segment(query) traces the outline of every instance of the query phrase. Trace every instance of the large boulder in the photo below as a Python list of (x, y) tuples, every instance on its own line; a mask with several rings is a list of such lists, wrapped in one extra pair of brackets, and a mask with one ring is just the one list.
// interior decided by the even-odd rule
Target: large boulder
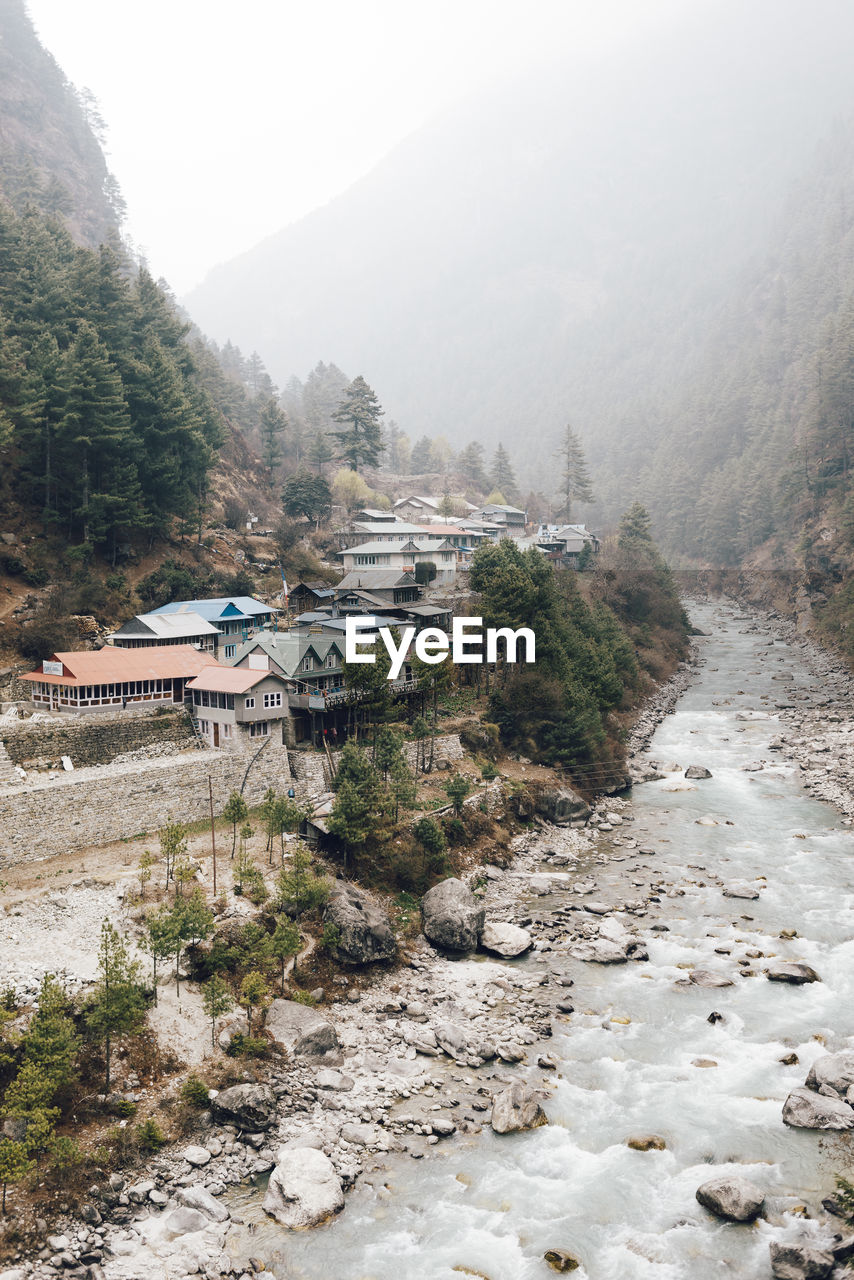
[(759, 898), (759, 888), (754, 884), (747, 882), (734, 882), (723, 889), (723, 896), (731, 898), (747, 900), (754, 900)]
[(449, 950), (466, 951), (475, 949), (484, 927), (485, 909), (465, 884), (457, 878), (449, 878), (436, 885), (423, 896), (421, 904), (424, 935), (432, 942)]
[(338, 1038), (333, 1024), (315, 1009), (295, 1001), (278, 998), (272, 1001), (268, 1008), (265, 1027), (268, 1034), (278, 1046), (292, 1057), (322, 1058), (330, 1054), (337, 1056), (339, 1049)]
[(325, 921), (338, 929), (339, 941), (333, 952), (335, 960), (347, 964), (363, 964), (390, 959), (396, 954), (396, 941), (388, 915), (368, 894), (352, 885), (338, 883), (333, 887), (331, 897), (325, 913)]
[(529, 1130), (548, 1124), (548, 1120), (540, 1105), (535, 1091), (520, 1082), (515, 1082), (494, 1097), (491, 1121), (491, 1126), (494, 1131), (501, 1134)]
[(764, 1195), (748, 1180), (739, 1176), (726, 1175), (706, 1182), (696, 1190), (696, 1199), (704, 1207), (717, 1216), (730, 1221), (748, 1222), (754, 1220), (760, 1212), (764, 1203)]
[(312, 1147), (279, 1150), (276, 1165), (271, 1175), (262, 1207), (266, 1213), (286, 1228), (293, 1230), (305, 1229), (318, 1225), (343, 1209), (344, 1199), (341, 1182), (330, 1159), (323, 1152)]
[(854, 1109), (847, 1103), (835, 1097), (823, 1096), (807, 1088), (800, 1088), (791, 1092), (787, 1098), (783, 1108), (783, 1122), (791, 1127), (826, 1130), (848, 1130), (854, 1128)]
[(854, 1051), (843, 1051), (838, 1053), (823, 1055), (817, 1059), (810, 1069), (805, 1082), (807, 1088), (825, 1096), (846, 1099), (848, 1090), (854, 1085)]
[(255, 1132), (269, 1128), (274, 1121), (276, 1112), (276, 1097), (268, 1085), (247, 1083), (233, 1086), (219, 1093), (212, 1102), (212, 1111), (219, 1122), (235, 1124), (238, 1128)]
[(506, 958), (512, 958), (522, 954), (532, 947), (533, 941), (531, 934), (525, 929), (509, 923), (497, 922), (487, 922), (484, 927), (480, 942), (481, 947), (485, 950)]
[(614, 964), (625, 963), (629, 960), (626, 943), (605, 937), (600, 937), (573, 945), (570, 950), (570, 954), (575, 958), (583, 961), (601, 964)]
[(211, 1220), (203, 1213), (195, 1208), (185, 1207), (180, 1207), (171, 1211), (166, 1217), (161, 1220), (161, 1230), (164, 1236), (173, 1239), (182, 1235), (195, 1233), (207, 1229), (211, 1224)]
[(537, 811), (549, 821), (557, 825), (561, 825), (587, 819), (591, 812), (591, 808), (583, 798), (569, 788), (555, 788), (543, 791), (537, 802)]
[(783, 1244), (772, 1241), (770, 1248), (772, 1274), (775, 1280), (822, 1280), (831, 1275), (835, 1261), (833, 1254), (808, 1243)]
[(234, 1010), (219, 1021), (217, 1039), (220, 1047), (224, 1052), (228, 1049), (234, 1036), (239, 1034), (245, 1037), (249, 1037), (250, 1027), (246, 1014), (241, 1010)]
[(211, 1221), (220, 1222), (228, 1221), (231, 1215), (226, 1207), (219, 1201), (201, 1184), (194, 1184), (186, 1187), (179, 1187), (177, 1191), (177, 1197), (185, 1206), (205, 1214)]
[(820, 977), (816, 971), (807, 964), (799, 962), (776, 961), (766, 972), (767, 980), (796, 985), (801, 985), (821, 981)]
[(713, 776), (707, 768), (700, 766), (692, 765), (687, 768), (684, 775), (686, 779), (695, 780), (700, 780), (709, 779)]

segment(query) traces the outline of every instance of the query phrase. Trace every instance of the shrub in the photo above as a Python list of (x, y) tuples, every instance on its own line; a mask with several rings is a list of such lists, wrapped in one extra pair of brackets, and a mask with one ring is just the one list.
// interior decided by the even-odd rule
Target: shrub
[(208, 1087), (198, 1076), (190, 1076), (181, 1086), (180, 1094), (182, 1101), (201, 1110), (207, 1109), (210, 1101)]
[(306, 1006), (312, 1007), (317, 1004), (316, 998), (308, 991), (301, 989), (297, 989), (293, 992), (292, 999), (296, 1002)]
[(495, 764), (491, 761), (487, 761), (487, 763), (481, 767), (481, 775), (484, 781), (492, 781), (497, 777), (499, 772)]
[(153, 1119), (147, 1119), (135, 1128), (135, 1137), (140, 1152), (151, 1153), (157, 1152), (166, 1142), (166, 1138), (161, 1129)]
[(137, 1108), (137, 1104), (125, 1098), (117, 1098), (109, 1104), (109, 1109), (111, 1113), (122, 1118), (129, 1118), (136, 1114)]
[(321, 935), (319, 945), (321, 949), (327, 952), (334, 951), (340, 943), (341, 937), (341, 933), (338, 926), (328, 921), (324, 926)]
[(233, 1036), (226, 1052), (231, 1057), (265, 1058), (269, 1055), (270, 1045), (266, 1040), (237, 1033)]
[(444, 823), (444, 831), (447, 839), (450, 844), (458, 845), (463, 843), (466, 838), (466, 829), (461, 819), (457, 816), (453, 816)]

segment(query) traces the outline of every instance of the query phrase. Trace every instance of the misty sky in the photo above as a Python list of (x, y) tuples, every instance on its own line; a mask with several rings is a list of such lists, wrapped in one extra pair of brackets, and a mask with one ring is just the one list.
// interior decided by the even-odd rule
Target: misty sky
[(126, 233), (180, 296), (213, 268), (332, 198), (371, 168), (396, 143), (444, 107), (471, 92), (572, 48), (595, 57), (604, 47), (623, 42), (679, 4), (679, 0), (434, 0), (428, 4), (405, 0), (246, 0), (242, 5), (227, 0), (27, 0), (42, 41), (74, 84), (92, 90), (107, 123), (109, 160), (129, 207)]

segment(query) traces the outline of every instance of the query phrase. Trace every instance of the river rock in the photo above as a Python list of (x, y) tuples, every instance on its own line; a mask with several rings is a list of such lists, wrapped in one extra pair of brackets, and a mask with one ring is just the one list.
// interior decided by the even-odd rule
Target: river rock
[(265, 1029), (276, 1044), (291, 1056), (321, 1058), (328, 1054), (337, 1054), (339, 1047), (338, 1038), (333, 1024), (315, 1009), (295, 1001), (278, 998), (272, 1001), (267, 1012)]
[(697, 1189), (696, 1198), (699, 1203), (717, 1216), (732, 1221), (746, 1222), (753, 1221), (758, 1215), (764, 1203), (764, 1195), (760, 1192), (746, 1179), (739, 1176), (726, 1175), (706, 1182)]
[(353, 885), (335, 882), (323, 920), (339, 929), (339, 942), (332, 952), (335, 959), (346, 964), (363, 964), (392, 959), (396, 952), (396, 942), (387, 913), (365, 892)]
[(687, 768), (684, 775), (686, 779), (696, 780), (709, 779), (713, 776), (707, 768), (701, 766), (692, 765)]
[(480, 942), (481, 947), (485, 950), (507, 958), (512, 958), (522, 954), (531, 948), (533, 941), (530, 933), (525, 929), (509, 923), (487, 922), (484, 927)]
[(182, 1158), (194, 1167), (200, 1167), (209, 1163), (211, 1159), (211, 1153), (206, 1148), (196, 1145), (186, 1147), (181, 1154)]
[(276, 1097), (268, 1085), (247, 1083), (233, 1086), (217, 1094), (211, 1105), (215, 1117), (222, 1122), (235, 1124), (238, 1128), (255, 1132), (269, 1128), (275, 1119), (276, 1107)]
[(314, 1227), (344, 1209), (344, 1199), (341, 1182), (330, 1159), (323, 1152), (311, 1147), (294, 1149), (281, 1149), (278, 1154), (276, 1165), (271, 1175), (262, 1207), (266, 1213), (288, 1229), (295, 1230)]
[(798, 985), (822, 981), (815, 970), (805, 963), (778, 961), (766, 971), (767, 980)]
[(210, 1219), (198, 1209), (186, 1207), (176, 1208), (163, 1219), (161, 1228), (164, 1235), (171, 1238), (204, 1230), (210, 1226)]
[(724, 974), (703, 969), (694, 969), (689, 976), (689, 981), (695, 985), (705, 988), (720, 988), (734, 985), (731, 979)]
[(347, 1092), (354, 1088), (355, 1082), (353, 1078), (334, 1069), (327, 1068), (319, 1071), (315, 1079), (316, 1088), (324, 1090)]
[(199, 1184), (195, 1184), (187, 1187), (179, 1187), (177, 1191), (177, 1197), (185, 1206), (199, 1211), (207, 1216), (211, 1221), (222, 1222), (229, 1220), (231, 1213), (207, 1189)]
[(786, 1244), (771, 1242), (770, 1247), (772, 1274), (776, 1280), (823, 1280), (831, 1274), (835, 1260), (831, 1253), (806, 1243)]
[(625, 944), (608, 938), (601, 937), (574, 945), (569, 952), (572, 956), (583, 961), (602, 964), (612, 964), (625, 963), (629, 960)]
[(590, 806), (575, 792), (568, 788), (556, 788), (543, 791), (537, 802), (537, 812), (556, 825), (561, 825), (588, 818), (591, 812)]
[(474, 1029), (460, 1027), (459, 1025), (448, 1022), (437, 1025), (434, 1030), (437, 1043), (450, 1057), (459, 1060), (465, 1060), (469, 1058), (476, 1058), (484, 1061), (493, 1059), (496, 1055), (495, 1045)]
[(838, 1053), (823, 1055), (817, 1059), (810, 1069), (805, 1082), (807, 1088), (825, 1096), (846, 1099), (848, 1090), (854, 1085), (854, 1051), (843, 1051)]
[(493, 1100), (491, 1126), (494, 1132), (501, 1134), (528, 1130), (548, 1124), (548, 1120), (539, 1103), (536, 1092), (519, 1082), (514, 1083), (496, 1095)]
[(626, 1145), (631, 1149), (643, 1152), (654, 1150), (666, 1150), (666, 1143), (664, 1139), (657, 1135), (641, 1135), (631, 1137), (626, 1140)]
[(723, 896), (731, 898), (751, 900), (759, 898), (759, 889), (755, 884), (751, 884), (747, 882), (735, 882), (723, 888)]
[(421, 904), (424, 935), (432, 942), (449, 950), (466, 951), (475, 949), (484, 927), (485, 909), (463, 882), (453, 877), (440, 882), (424, 895)]
[(578, 1269), (581, 1265), (581, 1260), (566, 1250), (560, 1249), (547, 1250), (544, 1255), (544, 1259), (552, 1270), (561, 1274), (566, 1274)]
[(854, 1109), (840, 1099), (819, 1094), (807, 1088), (800, 1088), (791, 1092), (787, 1098), (783, 1108), (783, 1122), (791, 1127), (827, 1130), (846, 1130), (854, 1128)]

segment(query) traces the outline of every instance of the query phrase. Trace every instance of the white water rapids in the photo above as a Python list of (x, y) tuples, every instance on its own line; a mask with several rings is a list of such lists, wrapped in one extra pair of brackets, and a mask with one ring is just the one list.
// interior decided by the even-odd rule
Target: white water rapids
[[(619, 846), (607, 866), (590, 859), (598, 899), (614, 904), (646, 896), (652, 883), (670, 886), (636, 923), (648, 947), (650, 960), (605, 967), (546, 952), (515, 962), (531, 973), (565, 973), (574, 978), (574, 1015), (558, 1020), (547, 1048), (561, 1063), (545, 1102), (550, 1125), (519, 1136), (459, 1135), (421, 1161), (392, 1155), (384, 1172), (363, 1179), (336, 1220), (310, 1233), (289, 1234), (263, 1216), (256, 1191), (240, 1195), (240, 1212), (255, 1228), (233, 1230), (242, 1253), (261, 1256), (278, 1280), (455, 1280), (466, 1273), (494, 1280), (544, 1280), (553, 1273), (542, 1259), (546, 1249), (569, 1249), (584, 1261), (575, 1275), (596, 1280), (705, 1280), (714, 1277), (770, 1278), (768, 1243), (804, 1234), (805, 1222), (782, 1211), (800, 1204), (815, 1210), (833, 1187), (833, 1174), (854, 1165), (854, 1139), (785, 1128), (781, 1104), (819, 1054), (854, 1044), (854, 836), (831, 807), (809, 797), (783, 753), (768, 750), (782, 726), (772, 711), (788, 690), (811, 690), (816, 681), (795, 651), (750, 628), (749, 619), (722, 605), (700, 605), (692, 613), (705, 632), (696, 679), (655, 734), (649, 753), (655, 760), (707, 766), (714, 776), (686, 790), (672, 790), (681, 773), (634, 788), (631, 833), (653, 856)], [(697, 1185), (726, 1171), (744, 1174), (767, 1193), (769, 1220), (747, 1226), (721, 1223), (696, 1204)], [(805, 961), (819, 972), (822, 983), (800, 987), (768, 982), (762, 972), (769, 956)], [(675, 985), (688, 974), (680, 965), (719, 970), (735, 980), (732, 987), (712, 990)], [(762, 877), (759, 901), (724, 898), (721, 884)], [(629, 1135), (661, 1134), (667, 1150), (639, 1152), (624, 1145)], [(740, 723), (735, 717), (746, 710), (771, 711), (772, 718)], [(544, 1073), (520, 1065), (513, 1074), (542, 1083)], [(537, 903), (537, 912), (561, 905), (560, 892)], [(794, 1051), (799, 1064), (785, 1067), (779, 1060)], [(744, 772), (743, 765), (762, 760), (762, 771)], [(706, 1021), (713, 1009), (724, 1015), (720, 1023)], [(791, 929), (799, 936), (781, 941), (779, 932)], [(765, 956), (738, 963), (752, 949)], [(697, 824), (710, 815), (719, 825)]]

